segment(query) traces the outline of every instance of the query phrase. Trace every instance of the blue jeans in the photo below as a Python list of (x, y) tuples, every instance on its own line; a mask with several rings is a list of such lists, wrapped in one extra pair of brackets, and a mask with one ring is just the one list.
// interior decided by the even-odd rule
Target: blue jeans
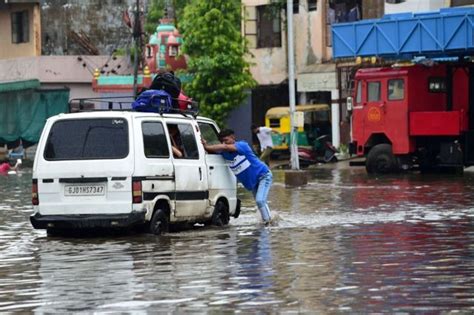
[(270, 188), (272, 184), (272, 174), (269, 170), (267, 173), (259, 178), (259, 181), (257, 186), (252, 192), (254, 196), (263, 221), (266, 222), (270, 221), (271, 217), (270, 214), (270, 210), (267, 203), (267, 199)]

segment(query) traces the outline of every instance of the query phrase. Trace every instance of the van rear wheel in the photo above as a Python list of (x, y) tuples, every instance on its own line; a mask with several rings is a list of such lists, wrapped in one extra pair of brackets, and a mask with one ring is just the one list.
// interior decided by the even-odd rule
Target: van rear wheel
[(169, 219), (167, 213), (162, 209), (158, 209), (154, 212), (151, 222), (150, 220), (149, 232), (152, 234), (156, 235), (160, 235), (169, 231)]
[(378, 144), (371, 149), (368, 154), (366, 164), (366, 169), (369, 174), (387, 174), (395, 172), (398, 168), (397, 158), (392, 154), (392, 146), (389, 144)]
[(212, 216), (212, 224), (216, 226), (224, 226), (228, 224), (230, 219), (228, 206), (227, 205), (224, 201), (220, 200), (216, 203)]

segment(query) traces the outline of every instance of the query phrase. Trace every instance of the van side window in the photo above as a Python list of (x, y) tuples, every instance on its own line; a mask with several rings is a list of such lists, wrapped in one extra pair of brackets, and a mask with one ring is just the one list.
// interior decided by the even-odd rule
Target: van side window
[(158, 122), (143, 122), (142, 125), (143, 140), (144, 146), (144, 153), (147, 158), (169, 158), (169, 150), (167, 141), (162, 123)]
[(381, 98), (381, 92), (380, 88), (381, 84), (378, 80), (377, 82), (368, 82), (368, 88), (367, 86), (368, 94), (368, 102), (370, 102), (379, 101)]
[(201, 131), (201, 134), (203, 138), (208, 144), (212, 145), (216, 144), (220, 144), (217, 131), (213, 125), (207, 123), (199, 122), (198, 124)]
[(404, 99), (404, 80), (402, 79), (391, 79), (393, 80), (388, 80), (388, 99), (391, 100), (400, 100)]
[[(213, 145), (216, 144), (220, 144), (217, 131), (213, 125), (208, 123), (198, 122), (199, 127), (201, 131), (201, 135), (203, 139), (207, 142), (207, 144)], [(208, 154), (218, 154), (216, 153), (209, 153), (208, 151)]]
[(182, 156), (177, 156), (174, 154), (174, 158), (193, 159), (199, 159), (199, 155), (193, 126), (190, 124), (181, 123), (177, 124), (168, 124), (167, 125), (170, 136), (170, 140), (171, 144), (181, 152)]

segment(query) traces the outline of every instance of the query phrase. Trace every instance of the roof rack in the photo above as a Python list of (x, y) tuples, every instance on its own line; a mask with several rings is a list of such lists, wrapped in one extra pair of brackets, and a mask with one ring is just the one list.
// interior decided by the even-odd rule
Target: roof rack
[[(102, 111), (127, 111), (146, 112), (134, 110), (131, 105), (136, 99), (131, 95), (129, 96), (110, 96), (98, 97), (74, 98), (69, 101), (69, 112), (79, 112)], [(194, 118), (198, 116), (199, 111), (198, 102), (187, 100), (180, 100), (173, 97), (173, 100), (181, 102), (186, 102), (188, 109), (170, 108), (165, 107), (162, 102), (154, 103), (156, 107), (156, 111), (152, 111), (161, 115), (166, 114), (181, 114), (184, 116), (190, 115)]]

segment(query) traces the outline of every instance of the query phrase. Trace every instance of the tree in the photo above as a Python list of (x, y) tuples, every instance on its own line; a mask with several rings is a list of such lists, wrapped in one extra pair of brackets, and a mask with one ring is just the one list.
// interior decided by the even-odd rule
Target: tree
[(150, 1), (148, 9), (146, 14), (145, 31), (148, 34), (152, 34), (155, 32), (156, 28), (159, 24), (160, 19), (163, 18), (164, 14), (165, 5), (166, 5), (164, 0), (154, 0)]
[(241, 104), (246, 96), (246, 90), (253, 87), (255, 83), (249, 71), (249, 64), (244, 58), (248, 51), (246, 43), (240, 32), (241, 9), (239, 0), (193, 0), (186, 6), (180, 26), (184, 36), (183, 52), (188, 55), (188, 71), (193, 77), (192, 81), (185, 85), (186, 93), (195, 99), (200, 103), (200, 112), (204, 115), (215, 119), (220, 126), (224, 126), (227, 117), (231, 110)]
[(146, 18), (145, 31), (149, 34), (153, 34), (160, 23), (160, 19), (164, 18), (165, 12), (165, 8), (169, 9), (168, 13), (174, 18), (176, 27), (179, 29), (179, 22), (181, 21), (183, 13), (185, 7), (189, 1), (187, 0), (151, 0), (149, 3)]

